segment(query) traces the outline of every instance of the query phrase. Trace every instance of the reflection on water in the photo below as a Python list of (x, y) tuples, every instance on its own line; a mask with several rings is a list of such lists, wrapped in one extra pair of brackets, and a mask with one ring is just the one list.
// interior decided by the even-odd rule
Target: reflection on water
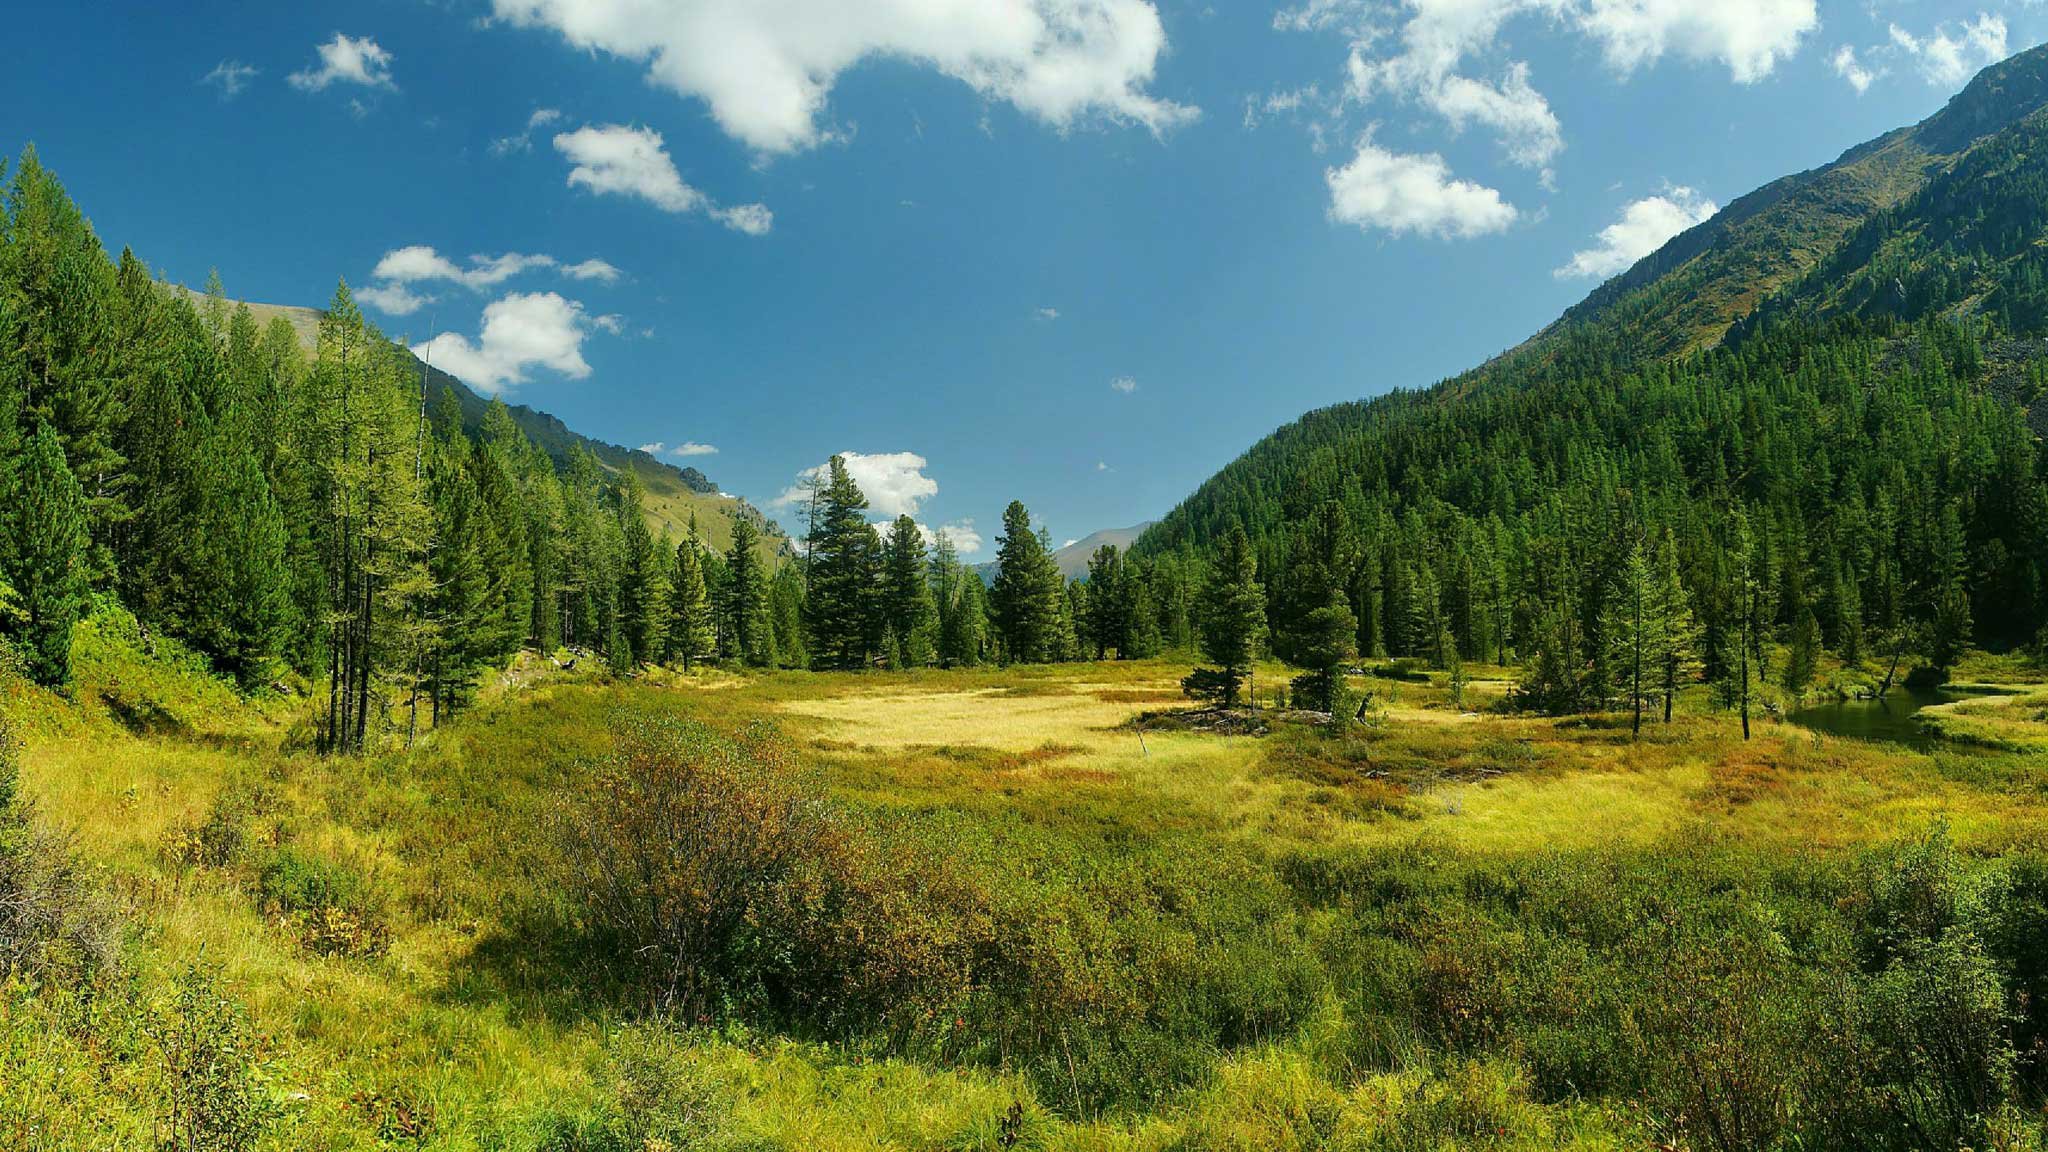
[(1916, 692), (1895, 686), (1883, 699), (1850, 700), (1826, 703), (1795, 710), (1788, 718), (1793, 722), (1811, 729), (1854, 738), (1892, 742), (1917, 748), (1928, 748), (1938, 741), (1926, 733), (1914, 718), (1923, 708), (1960, 699), (1958, 695), (1937, 691)]

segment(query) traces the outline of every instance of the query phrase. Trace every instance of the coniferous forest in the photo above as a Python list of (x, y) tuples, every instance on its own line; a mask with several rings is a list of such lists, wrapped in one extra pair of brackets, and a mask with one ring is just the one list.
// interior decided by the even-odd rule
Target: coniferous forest
[[(0, 1149), (186, 1152), (810, 1152), (1249, 1152), (2034, 1150), (2048, 1137), (2048, 47), (1990, 66), (1935, 115), (1708, 212), (1523, 344), (1457, 378), (1315, 411), (1257, 441), (1127, 546), (1061, 546), (1021, 500), (980, 540), (926, 527), (845, 452), (799, 473), (774, 523), (705, 479), (470, 390), (370, 324), (344, 281), (318, 313), (242, 302), (217, 278), (193, 292), (104, 240), (32, 147), (0, 171)], [(676, 184), (666, 214), (741, 244), (769, 221)]]

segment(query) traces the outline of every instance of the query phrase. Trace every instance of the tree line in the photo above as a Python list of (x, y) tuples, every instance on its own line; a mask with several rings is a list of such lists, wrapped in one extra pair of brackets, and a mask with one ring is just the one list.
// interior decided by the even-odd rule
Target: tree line
[(988, 587), (943, 534), (928, 542), (915, 521), (870, 525), (864, 497), (836, 459), (815, 485), (802, 559), (773, 564), (751, 519), (736, 517), (729, 550), (708, 548), (692, 523), (681, 541), (650, 531), (638, 480), (574, 446), (559, 463), (525, 435), (500, 401), (467, 433), (454, 394), (431, 395), (422, 367), (366, 321), (343, 283), (322, 316), (310, 356), (285, 318), (262, 326), (213, 279), (203, 297), (166, 286), (129, 250), (110, 259), (78, 207), (30, 149), (8, 173), (0, 213), (0, 638), (34, 681), (67, 684), (73, 626), (101, 603), (130, 610), (147, 636), (175, 638), (250, 690), (296, 675), (320, 696), (317, 744), (334, 752), (358, 751), (395, 728), (410, 736), (471, 700), (483, 671), (523, 649), (590, 651), (620, 673), (652, 663), (845, 668), (1142, 656), (1191, 642), (1190, 595), (1178, 561), (1128, 563), (1105, 549), (1087, 586), (1065, 582), (1021, 503), (1006, 513), (998, 576)]

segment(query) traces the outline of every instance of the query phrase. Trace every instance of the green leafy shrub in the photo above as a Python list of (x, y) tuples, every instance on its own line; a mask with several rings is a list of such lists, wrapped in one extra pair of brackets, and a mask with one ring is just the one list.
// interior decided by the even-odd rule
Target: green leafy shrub
[(256, 1041), (241, 1005), (217, 991), (211, 978), (193, 967), (177, 978), (172, 1001), (158, 1010), (147, 1027), (157, 1070), (164, 1152), (239, 1152), (256, 1147), (278, 1117), (278, 1108), (263, 1088)]
[(388, 946), (390, 931), (382, 892), (356, 868), (339, 861), (290, 846), (272, 851), (259, 873), (259, 895), (265, 911), (282, 919), (307, 949), (326, 955), (365, 956), (379, 954)]

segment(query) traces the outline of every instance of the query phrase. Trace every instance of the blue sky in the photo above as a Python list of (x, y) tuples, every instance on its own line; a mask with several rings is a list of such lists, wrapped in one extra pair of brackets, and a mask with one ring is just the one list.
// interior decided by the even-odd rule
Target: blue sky
[(0, 60), (0, 152), (34, 141), (115, 249), (128, 244), (169, 278), (198, 286), (217, 267), (232, 295), (274, 303), (323, 304), (344, 275), (386, 332), (431, 345), (437, 364), (606, 440), (655, 445), (764, 507), (832, 452), (857, 452), (878, 510), (992, 539), (1004, 503), (1022, 498), (1060, 540), (1156, 517), (1266, 432), (1311, 408), (1441, 379), (1516, 344), (1661, 238), (1744, 192), (1937, 109), (1982, 64), (2048, 36), (2048, 4), (1803, 0), (678, 0), (361, 0), (347, 4), (39, 4), (17, 15)]

